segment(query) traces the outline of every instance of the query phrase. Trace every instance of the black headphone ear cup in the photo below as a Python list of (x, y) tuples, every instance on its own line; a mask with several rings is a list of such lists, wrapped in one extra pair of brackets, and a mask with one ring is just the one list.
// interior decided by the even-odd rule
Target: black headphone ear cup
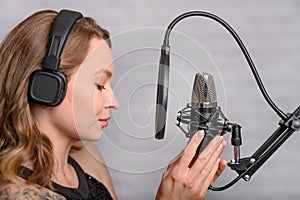
[(59, 72), (51, 72), (43, 70), (36, 70), (31, 74), (28, 91), (29, 97), (33, 102), (48, 106), (55, 106), (60, 104), (63, 100), (65, 96), (67, 87), (67, 82), (66, 77), (63, 73)]

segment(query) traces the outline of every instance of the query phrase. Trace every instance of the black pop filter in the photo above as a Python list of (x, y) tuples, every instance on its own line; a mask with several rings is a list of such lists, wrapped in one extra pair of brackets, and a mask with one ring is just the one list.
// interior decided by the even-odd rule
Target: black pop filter
[(169, 77), (170, 56), (170, 47), (167, 45), (162, 45), (161, 50), (161, 54), (160, 59), (158, 76), (157, 91), (156, 108), (155, 129), (156, 132), (155, 137), (157, 139), (163, 139), (164, 137), (165, 127), (166, 123), (167, 107), (168, 97)]

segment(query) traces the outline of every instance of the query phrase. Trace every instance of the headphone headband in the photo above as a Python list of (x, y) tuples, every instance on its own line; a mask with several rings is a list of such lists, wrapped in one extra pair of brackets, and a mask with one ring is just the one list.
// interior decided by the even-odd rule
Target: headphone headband
[(47, 52), (42, 63), (42, 68), (57, 71), (59, 70), (60, 62), (60, 58), (65, 44), (69, 34), (72, 29), (72, 28), (77, 20), (83, 17), (81, 13), (73, 11), (67, 10), (61, 10), (58, 14), (56, 18), (55, 18), (50, 31), (50, 34), (48, 42)]

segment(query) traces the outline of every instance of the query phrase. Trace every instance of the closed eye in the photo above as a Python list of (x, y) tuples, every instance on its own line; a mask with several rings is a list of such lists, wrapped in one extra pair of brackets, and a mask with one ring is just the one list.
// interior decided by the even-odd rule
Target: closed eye
[(96, 85), (97, 89), (100, 91), (101, 91), (105, 89), (106, 89), (105, 86), (97, 84)]

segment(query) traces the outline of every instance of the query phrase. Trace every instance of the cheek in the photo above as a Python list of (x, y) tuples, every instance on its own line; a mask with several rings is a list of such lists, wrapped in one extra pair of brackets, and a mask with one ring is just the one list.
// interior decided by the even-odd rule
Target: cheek
[[(72, 109), (73, 107), (73, 115), (77, 131), (81, 139), (85, 139), (92, 140), (97, 139), (98, 135), (100, 135), (96, 133), (102, 133), (101, 128), (101, 126), (99, 129), (99, 124), (98, 120), (96, 116), (97, 114), (94, 107), (95, 107), (96, 103), (94, 98), (96, 94), (95, 92), (95, 88), (93, 84), (77, 84), (74, 91)], [(102, 104), (103, 103), (97, 101), (97, 106), (98, 108), (98, 104)], [(98, 96), (97, 94), (97, 99), (99, 99)]]
[(104, 98), (103, 93), (99, 91), (95, 91), (94, 98), (94, 105), (95, 113), (98, 114), (104, 109)]
[(90, 121), (91, 120), (95, 117), (94, 107), (93, 91), (91, 88), (85, 87), (76, 87), (76, 89), (73, 98), (73, 111), (75, 116), (79, 116), (81, 120), (86, 119)]
[(74, 87), (73, 82), (69, 82), (68, 85), (67, 92), (65, 98), (65, 99), (68, 103), (73, 104)]

